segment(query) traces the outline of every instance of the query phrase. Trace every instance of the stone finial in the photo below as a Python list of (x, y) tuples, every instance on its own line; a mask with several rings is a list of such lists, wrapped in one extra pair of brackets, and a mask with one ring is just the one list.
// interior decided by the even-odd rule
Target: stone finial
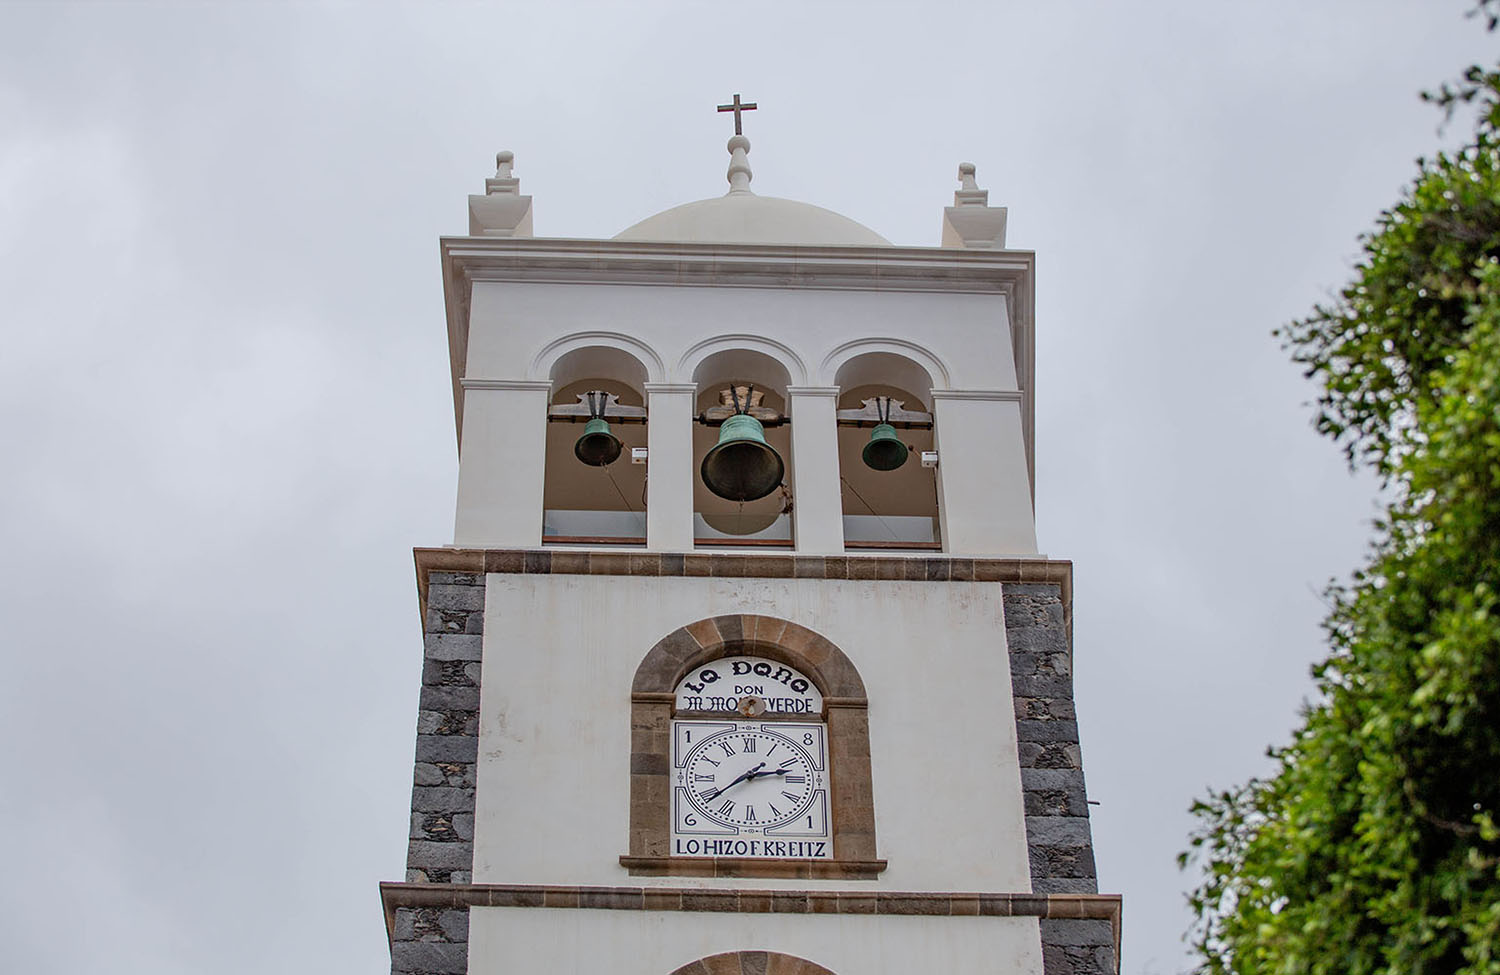
[(495, 176), (485, 179), (485, 195), (470, 195), (469, 200), (470, 236), (528, 237), (532, 235), (532, 197), (520, 195), (520, 180), (513, 175), (514, 152), (503, 150), (496, 154), (496, 171)]
[(500, 194), (519, 195), (519, 180), (513, 176), (514, 153), (508, 150), (502, 150), (496, 154), (496, 175), (486, 180), (486, 193), (491, 195)]
[(979, 249), (1001, 249), (1005, 248), (1006, 208), (988, 206), (988, 191), (980, 188), (976, 179), (977, 169), (973, 163), (963, 162), (958, 165), (959, 188), (954, 195), (954, 205), (944, 210), (941, 246), (948, 247)]
[(753, 177), (748, 160), (750, 141), (741, 134), (737, 134), (728, 139), (727, 148), (731, 155), (731, 160), (727, 173), (731, 193), (751, 193), (749, 185)]
[(988, 200), (988, 191), (979, 188), (976, 177), (977, 169), (973, 163), (964, 162), (959, 164), (958, 175), (961, 185), (959, 190), (955, 191), (954, 206), (987, 206)]

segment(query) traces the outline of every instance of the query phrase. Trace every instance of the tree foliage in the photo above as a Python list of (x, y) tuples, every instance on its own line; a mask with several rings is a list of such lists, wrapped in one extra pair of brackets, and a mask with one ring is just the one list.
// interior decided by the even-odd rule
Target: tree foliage
[(1314, 671), (1318, 695), (1289, 744), (1273, 751), (1274, 773), (1195, 803), (1199, 824), (1182, 862), (1198, 864), (1203, 875), (1190, 900), (1196, 919), (1192, 935), (1202, 973), (1472, 975), (1500, 973), (1500, 595), (1500, 74), (1477, 68), (1429, 98), (1450, 109), (1467, 104), (1478, 110), (1474, 138), (1464, 149), (1419, 161), (1416, 181), (1362, 240), (1363, 257), (1339, 298), (1280, 331), (1293, 356), (1321, 386), (1317, 426), (1342, 444), (1352, 464), (1372, 467), (1387, 482), (1389, 502), (1369, 562), (1348, 584), (1330, 589), (1331, 612), (1325, 623), (1331, 654)]

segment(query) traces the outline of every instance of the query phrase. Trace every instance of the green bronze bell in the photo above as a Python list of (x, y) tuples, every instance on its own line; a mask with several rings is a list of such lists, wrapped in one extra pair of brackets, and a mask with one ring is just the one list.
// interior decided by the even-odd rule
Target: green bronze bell
[(575, 457), (586, 465), (601, 467), (606, 466), (618, 459), (622, 451), (622, 442), (611, 433), (608, 422), (602, 417), (597, 416), (588, 420), (583, 435), (575, 442)]
[(894, 427), (888, 423), (881, 423), (873, 428), (870, 440), (862, 450), (862, 459), (867, 466), (878, 471), (890, 471), (898, 469), (906, 462), (910, 450), (899, 437)]
[(705, 454), (700, 470), (702, 480), (712, 493), (728, 500), (739, 502), (752, 501), (770, 495), (782, 482), (785, 470), (784, 463), (778, 453), (766, 442), (761, 421), (746, 413), (737, 413), (727, 418), (720, 427), (718, 443)]

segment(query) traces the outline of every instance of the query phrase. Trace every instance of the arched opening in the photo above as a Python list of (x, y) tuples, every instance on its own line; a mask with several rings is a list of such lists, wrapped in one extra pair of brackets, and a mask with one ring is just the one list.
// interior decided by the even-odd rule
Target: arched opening
[[(837, 371), (835, 381), (840, 388), (838, 442), (840, 480), (845, 546), (849, 549), (937, 550), (941, 548), (936, 471), (922, 465), (922, 454), (933, 450), (931, 379), (926, 370), (911, 359), (891, 352), (870, 352), (850, 358)], [(881, 428), (879, 432), (887, 457), (898, 456), (902, 462), (893, 469), (876, 469), (868, 463), (866, 451), (879, 424), (888, 417), (891, 429)], [(880, 458), (871, 452), (868, 459), (879, 462)], [(864, 415), (858, 420), (850, 419), (856, 412)], [(908, 449), (902, 457), (898, 445)]]
[[(592, 346), (569, 351), (553, 364), (549, 377), (553, 383), (547, 424), (543, 500), (543, 543), (644, 545), (646, 533), (645, 498), (646, 466), (632, 463), (632, 448), (646, 446), (644, 387), (648, 370), (631, 353), (607, 346)], [(607, 434), (590, 426), (591, 413), (608, 425)], [(609, 438), (618, 442), (619, 455), (609, 459), (614, 450)], [(581, 448), (579, 442), (587, 430), (595, 430)]]
[[(633, 875), (875, 878), (887, 866), (876, 858), (867, 701), (864, 683), (847, 654), (823, 636), (799, 624), (768, 616), (737, 614), (702, 619), (666, 635), (645, 654), (632, 682), (629, 852), (620, 859)], [(747, 731), (760, 733), (765, 751), (792, 728), (811, 750), (821, 727), (827, 736), (808, 754), (825, 756), (828, 829), (832, 852), (798, 844), (792, 830), (750, 829), (748, 818), (735, 823), (736, 810), (727, 810), (723, 825), (747, 827), (731, 838), (729, 829), (712, 831), (718, 839), (733, 839), (731, 847), (701, 845), (695, 850), (676, 847), (681, 831), (679, 786), (697, 787), (699, 773), (711, 775), (710, 770), (691, 768), (696, 741), (688, 741), (684, 732), (712, 721), (725, 723), (726, 738)], [(761, 677), (766, 688), (735, 689), (736, 665), (756, 658), (772, 662)], [(757, 833), (781, 844), (757, 850), (739, 849)], [(744, 708), (746, 692), (761, 697), (762, 709)], [(816, 701), (816, 715), (796, 705), (797, 700)], [(749, 742), (742, 733), (734, 750), (744, 756)], [(736, 699), (722, 701), (710, 691), (722, 688)], [(709, 669), (720, 670), (720, 678), (709, 680)], [(787, 665), (781, 674), (774, 663)]]
[[(695, 462), (694, 505), (694, 536), (697, 547), (756, 546), (789, 549), (793, 543), (790, 485), (792, 481), (790, 432), (786, 422), (786, 390), (791, 380), (785, 366), (767, 353), (745, 349), (730, 349), (711, 354), (698, 364), (692, 375), (699, 388), (695, 406), (699, 422), (694, 425), (693, 444)], [(759, 420), (759, 434), (782, 463), (782, 479), (765, 496), (743, 500), (721, 497), (704, 480), (702, 462), (721, 442), (726, 417), (746, 409)]]
[(714, 955), (694, 961), (675, 970), (671, 975), (834, 975), (829, 969), (802, 958), (771, 951), (734, 951)]

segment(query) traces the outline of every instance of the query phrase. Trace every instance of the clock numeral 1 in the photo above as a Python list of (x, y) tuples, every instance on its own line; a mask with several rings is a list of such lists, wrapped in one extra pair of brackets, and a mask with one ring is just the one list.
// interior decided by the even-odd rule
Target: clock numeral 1
[(779, 746), (779, 742), (773, 742), (770, 748), (766, 754), (768, 759)]
[(734, 802), (731, 800), (725, 800), (723, 804), (716, 810), (717, 815), (726, 816), (731, 815), (734, 807)]
[(752, 753), (752, 754), (756, 752), (757, 741), (753, 738), (746, 738), (744, 741), (743, 753)]

